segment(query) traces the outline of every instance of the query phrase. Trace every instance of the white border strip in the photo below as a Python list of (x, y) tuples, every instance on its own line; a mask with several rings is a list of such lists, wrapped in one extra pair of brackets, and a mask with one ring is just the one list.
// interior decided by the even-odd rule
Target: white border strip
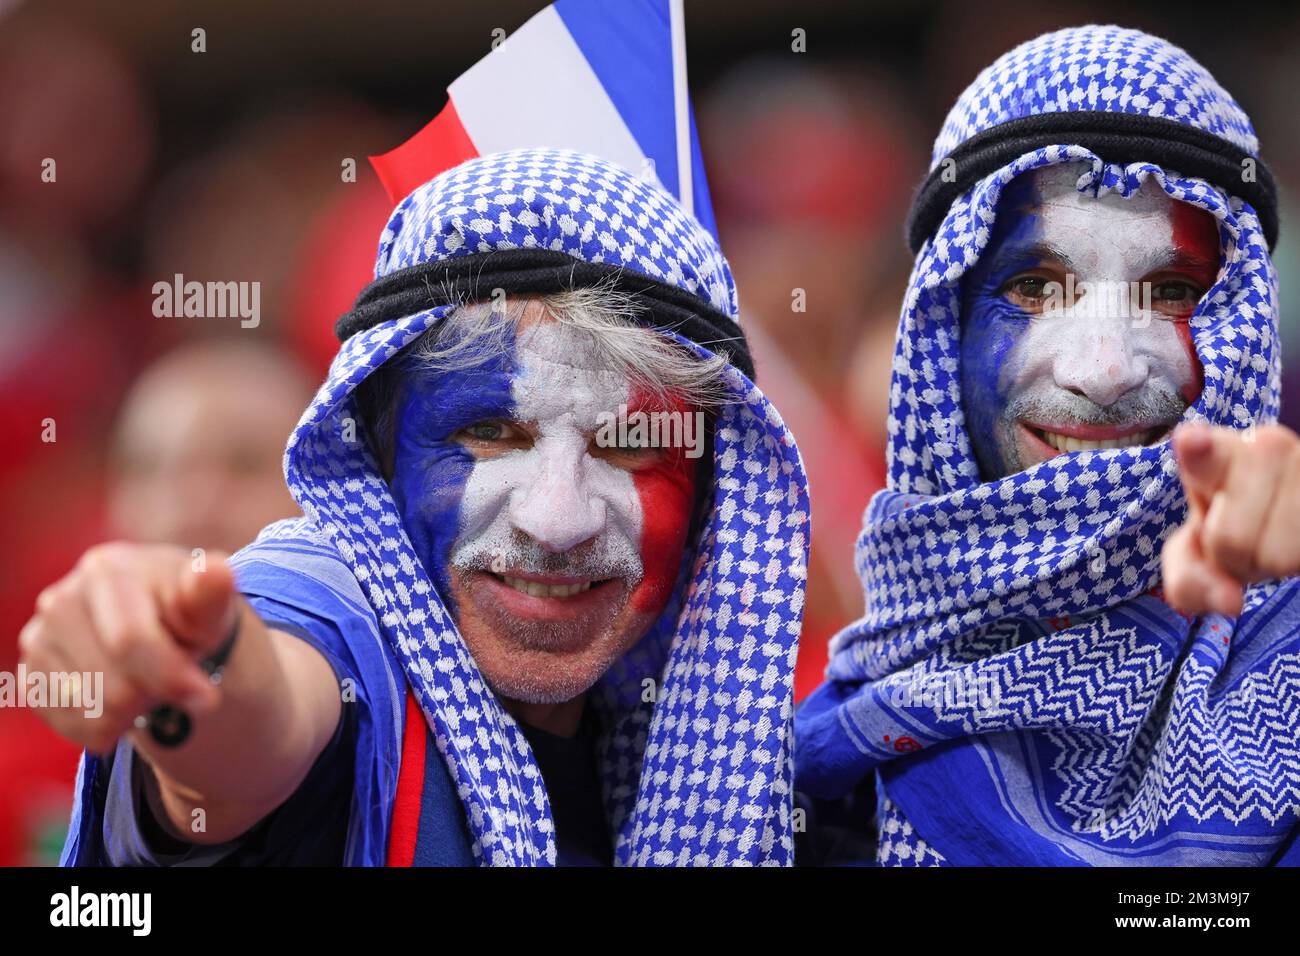
[(677, 164), (679, 201), (689, 215), (693, 215), (693, 175), (690, 127), (689, 94), (685, 40), (684, 0), (669, 0), (672, 50), (675, 124), (676, 130)]

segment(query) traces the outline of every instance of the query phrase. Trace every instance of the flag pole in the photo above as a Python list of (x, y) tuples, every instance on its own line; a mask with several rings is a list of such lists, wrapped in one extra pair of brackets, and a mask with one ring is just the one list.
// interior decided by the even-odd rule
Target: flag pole
[(692, 151), (684, 21), (684, 0), (669, 0), (672, 52), (678, 183), (679, 200), (687, 213), (693, 215), (693, 180)]

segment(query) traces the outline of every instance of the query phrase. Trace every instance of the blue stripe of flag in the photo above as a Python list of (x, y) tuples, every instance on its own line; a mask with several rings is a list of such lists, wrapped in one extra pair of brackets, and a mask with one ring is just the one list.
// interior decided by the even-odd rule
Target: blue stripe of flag
[[(675, 129), (670, 15), (667, 0), (557, 0), (554, 7), (645, 155), (654, 160), (657, 177), (674, 195), (680, 195)], [(716, 238), (717, 232), (692, 109), (691, 122), (694, 215)]]

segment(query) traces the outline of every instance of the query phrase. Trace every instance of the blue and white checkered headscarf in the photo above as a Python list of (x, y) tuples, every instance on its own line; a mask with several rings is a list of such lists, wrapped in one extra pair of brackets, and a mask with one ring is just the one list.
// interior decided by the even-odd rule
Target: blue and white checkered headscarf
[[(725, 378), (728, 402), (717, 415), (714, 455), (714, 500), (674, 600), (646, 637), (595, 686), (592, 699), (603, 718), (600, 760), (618, 864), (785, 864), (792, 857), (792, 675), (801, 616), (807, 549), (808, 502), (805, 479), (795, 444), (774, 408), (746, 376), (729, 366)], [(377, 621), (378, 637), (395, 651), (466, 810), (476, 859), (495, 865), (555, 863), (557, 843), (546, 790), (525, 736), (485, 683), (405, 532), (393, 499), (363, 440), (353, 394), (361, 380), (443, 318), (453, 306), (441, 305), (374, 326), (349, 337), (289, 443), (285, 458), (288, 484), (308, 521), (270, 530), (262, 546), (285, 551), (287, 536), (329, 542), (352, 571)], [(729, 267), (711, 236), (666, 193), (602, 159), (569, 151), (530, 148), (470, 160), (418, 188), (397, 207), (380, 241), (376, 278), (424, 263), (495, 250), (542, 249), (563, 252), (575, 261), (615, 265), (675, 286), (734, 319), (739, 308)], [(657, 703), (643, 702), (649, 681), (657, 688)]]
[[(1118, 163), (1079, 143), (1096, 131), (1171, 120), (1194, 141), (1208, 133), (1251, 165), (1259, 147), (1245, 113), (1205, 70), (1180, 49), (1152, 36), (1111, 26), (1087, 26), (1044, 35), (999, 58), (960, 96), (935, 144), (932, 171), (989, 129), (1079, 128), (1079, 137), (1039, 142), (965, 185), (923, 237), (901, 313), (891, 389), (889, 485), (868, 507), (855, 558), (866, 595), (865, 615), (834, 640), (827, 682), (797, 714), (797, 787), (814, 795), (836, 796), (877, 772), (881, 863), (1097, 864), (1268, 863), (1286, 847), (1300, 813), (1300, 608), (1294, 579), (1250, 587), (1241, 619), (1181, 617), (1158, 596), (1161, 544), (1185, 518), (1185, 503), (1170, 444), (1064, 454), (999, 480), (981, 482), (964, 421), (959, 368), (961, 282), (988, 242), (1000, 197), (1014, 177), (1050, 164), (1081, 163), (1080, 193), (1131, 195), (1146, 181), (1216, 217), (1221, 239), (1222, 271), (1190, 319), (1195, 348), (1204, 367), (1205, 389), (1184, 417), (1240, 428), (1276, 420), (1280, 379), (1276, 280), (1259, 211), (1229, 188), (1137, 157)], [(993, 133), (981, 145), (1005, 148)]]

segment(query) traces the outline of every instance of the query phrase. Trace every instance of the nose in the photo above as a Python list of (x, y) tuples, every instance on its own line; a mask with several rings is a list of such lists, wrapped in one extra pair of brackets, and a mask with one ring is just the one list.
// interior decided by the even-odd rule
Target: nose
[(515, 496), (511, 503), (510, 518), (513, 526), (536, 541), (546, 550), (558, 553), (567, 551), (601, 534), (606, 528), (607, 504), (593, 487), (589, 479), (585, 446), (573, 441), (548, 440), (543, 438), (535, 449), (541, 456), (536, 479)]
[(1144, 383), (1149, 375), (1149, 364), (1145, 358), (1134, 353), (1130, 345), (1126, 330), (1111, 328), (1103, 329), (1081, 341), (1078, 348), (1062, 349), (1054, 363), (1054, 378), (1060, 387), (1085, 397), (1100, 406), (1109, 406)]

